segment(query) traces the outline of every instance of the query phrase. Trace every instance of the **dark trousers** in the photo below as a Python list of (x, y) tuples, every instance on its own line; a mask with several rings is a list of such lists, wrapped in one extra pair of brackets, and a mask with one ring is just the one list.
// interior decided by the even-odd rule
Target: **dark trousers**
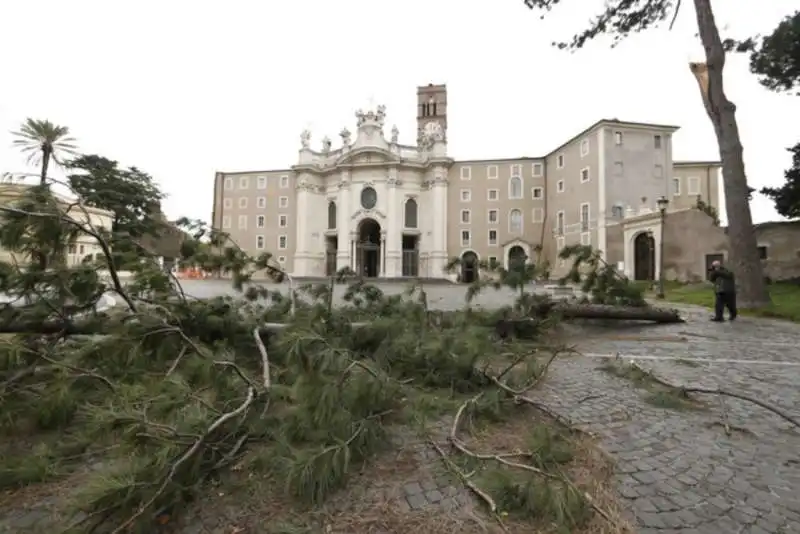
[(715, 300), (715, 319), (720, 320), (724, 320), (724, 310), (727, 308), (731, 320), (735, 319), (737, 315), (736, 300), (736, 292), (717, 292)]

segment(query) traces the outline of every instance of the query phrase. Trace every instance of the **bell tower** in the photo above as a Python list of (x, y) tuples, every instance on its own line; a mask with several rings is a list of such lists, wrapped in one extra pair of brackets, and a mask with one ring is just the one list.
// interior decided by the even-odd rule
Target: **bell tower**
[(447, 128), (447, 93), (446, 84), (437, 85), (429, 84), (426, 86), (418, 86), (417, 91), (417, 127), (420, 134), (427, 123), (432, 122), (438, 122), (441, 126), (442, 130), (446, 136)]

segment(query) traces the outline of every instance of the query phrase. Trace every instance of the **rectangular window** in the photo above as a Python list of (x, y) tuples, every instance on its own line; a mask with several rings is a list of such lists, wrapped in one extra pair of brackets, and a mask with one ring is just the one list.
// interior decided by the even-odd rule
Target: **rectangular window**
[(541, 177), (543, 174), (543, 167), (542, 163), (533, 163), (532, 166), (532, 176), (535, 177)]
[(766, 246), (758, 246), (758, 251), (759, 257), (762, 261), (768, 259), (768, 247)]
[(488, 245), (491, 246), (496, 246), (498, 241), (497, 230), (489, 230), (488, 233)]
[(226, 209), (230, 209), (232, 206), (232, 199), (228, 198), (225, 198), (223, 202), (223, 207)]
[(249, 188), (249, 177), (244, 176), (246, 177), (240, 177), (239, 188), (241, 189), (245, 189)]
[(496, 165), (489, 165), (487, 168), (487, 178), (490, 179), (497, 179), (499, 176), (498, 166)]
[(589, 232), (583, 232), (581, 235), (581, 245), (586, 246), (590, 246), (591, 244), (591, 233)]
[(222, 219), (222, 228), (225, 229), (229, 229), (231, 226), (231, 221), (230, 216), (224, 216)]
[(256, 238), (256, 249), (264, 249), (265, 247), (265, 239), (263, 235), (258, 235)]
[(265, 209), (266, 207), (266, 198), (264, 197), (259, 197), (257, 200), (257, 207), (260, 209)]
[(260, 189), (266, 189), (267, 185), (267, 177), (265, 176), (258, 176), (257, 179), (257, 188)]
[(289, 203), (289, 199), (288, 197), (282, 196), (283, 197), (279, 197), (279, 208), (287, 208)]
[(677, 177), (672, 179), (672, 192), (673, 196), (680, 196), (681, 194), (681, 181), (680, 177)]
[(493, 269), (497, 268), (498, 264), (498, 260), (496, 256), (489, 256), (488, 259), (489, 269)]
[(532, 188), (532, 198), (536, 200), (542, 199), (543, 197), (543, 188), (541, 187), (536, 187)]
[(563, 193), (565, 189), (564, 181), (563, 180), (559, 180), (557, 183), (557, 192), (559, 193)]
[(621, 131), (617, 131), (614, 133), (615, 145), (620, 146), (623, 144), (623, 134)]
[(238, 221), (238, 228), (241, 229), (246, 229), (247, 227), (247, 216), (245, 215), (240, 215)]
[(471, 214), (470, 210), (461, 210), (461, 223), (464, 224), (470, 224), (471, 222)]
[(286, 235), (282, 235), (278, 237), (278, 249), (281, 250), (287, 250), (288, 238)]
[(510, 176), (515, 177), (521, 177), (522, 175), (522, 165), (518, 164), (512, 164), (510, 167)]
[(469, 230), (462, 230), (461, 233), (461, 243), (462, 247), (467, 247), (471, 245), (471, 234)]
[(77, 246), (73, 244), (68, 246), (68, 254), (75, 255), (73, 254), (77, 254)]
[(585, 168), (580, 171), (580, 179), (581, 183), (585, 183), (589, 181), (590, 179), (590, 172), (589, 168)]
[(461, 167), (460, 172), (460, 176), (461, 180), (470, 180), (471, 178), (471, 167), (467, 166), (463, 167)]
[(228, 177), (224, 179), (224, 189), (227, 190), (232, 190), (234, 186), (234, 183), (232, 178)]
[(496, 189), (489, 189), (487, 192), (487, 199), (490, 201), (497, 201), (499, 197), (499, 191)]
[(264, 228), (265, 226), (265, 217), (262, 215), (258, 215), (256, 218), (256, 227), (259, 228)]
[(564, 235), (565, 221), (565, 212), (560, 210), (557, 214), (556, 225), (556, 234), (560, 236)]
[(288, 216), (284, 214), (280, 214), (279, 217), (278, 225), (280, 228), (284, 228), (288, 226)]
[(562, 168), (564, 167), (564, 163), (565, 163), (563, 154), (559, 154), (557, 157), (557, 168), (561, 169)]
[(689, 177), (688, 182), (688, 195), (700, 195), (700, 179), (697, 177)]
[(661, 149), (662, 147), (662, 136), (660, 135), (654, 135), (654, 148), (657, 149)]
[(283, 175), (280, 177), (279, 186), (281, 188), (288, 188), (289, 186), (289, 176), (287, 175)]
[(544, 220), (544, 212), (543, 208), (533, 208), (532, 213), (532, 222), (535, 223), (542, 223)]
[(460, 197), (462, 202), (469, 202), (471, 199), (471, 190), (469, 189), (462, 189), (460, 192)]
[(247, 197), (240, 197), (239, 200), (238, 204), (240, 209), (244, 209), (247, 208), (248, 201)]
[(585, 139), (581, 141), (580, 147), (580, 151), (581, 157), (585, 157), (589, 154), (590, 144), (588, 139)]
[(583, 203), (580, 207), (580, 221), (581, 231), (585, 232), (589, 230), (590, 213), (590, 207), (588, 203)]
[(280, 256), (278, 257), (278, 261), (280, 264), (284, 264), (286, 261), (286, 257), (284, 256)]
[(488, 211), (488, 215), (487, 220), (489, 224), (497, 224), (499, 219), (498, 214), (498, 210), (494, 209), (492, 209)]

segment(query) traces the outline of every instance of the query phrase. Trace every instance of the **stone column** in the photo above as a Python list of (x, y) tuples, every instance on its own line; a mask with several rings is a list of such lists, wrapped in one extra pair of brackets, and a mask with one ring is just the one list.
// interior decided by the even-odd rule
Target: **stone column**
[(403, 200), (399, 187), (398, 172), (397, 168), (389, 168), (389, 174), (387, 182), (388, 193), (387, 206), (387, 223), (385, 244), (386, 248), (386, 260), (385, 275), (389, 277), (397, 277), (401, 275), (401, 267), (400, 265), (402, 253), (401, 249), (402, 245), (403, 214), (401, 209)]
[[(295, 221), (297, 229), (296, 233), (295, 252), (293, 271), (293, 276), (308, 276), (312, 273), (311, 255), (308, 249), (309, 229), (309, 217), (298, 216)], [(301, 175), (298, 180), (296, 188), (297, 189), (296, 200), (296, 213), (301, 214), (308, 213), (310, 186)]]
[(350, 224), (350, 192), (349, 171), (342, 171), (341, 180), (338, 185), (339, 187), (337, 202), (337, 270), (347, 267), (352, 267), (351, 249), (352, 251), (349, 222)]
[(447, 190), (446, 171), (442, 168), (435, 168), (434, 173), (433, 182), (432, 186), (433, 190), (433, 245), (430, 257), (431, 262), (430, 275), (433, 278), (443, 278), (447, 276), (444, 269), (448, 261), (447, 246)]

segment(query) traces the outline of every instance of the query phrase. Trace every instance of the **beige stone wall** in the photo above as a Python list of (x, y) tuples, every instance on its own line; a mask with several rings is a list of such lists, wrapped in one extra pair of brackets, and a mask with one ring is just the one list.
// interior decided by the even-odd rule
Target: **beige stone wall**
[(692, 282), (704, 280), (706, 276), (708, 256), (722, 254), (723, 258), (727, 258), (728, 250), (728, 239), (724, 229), (715, 225), (712, 219), (706, 214), (696, 209), (690, 209), (668, 214), (665, 222), (664, 237), (664, 272), (666, 280), (676, 280), (684, 282)]
[(774, 281), (800, 277), (800, 221), (788, 221), (784, 222), (772, 222), (756, 225), (756, 236), (758, 245), (761, 249), (764, 274)]

